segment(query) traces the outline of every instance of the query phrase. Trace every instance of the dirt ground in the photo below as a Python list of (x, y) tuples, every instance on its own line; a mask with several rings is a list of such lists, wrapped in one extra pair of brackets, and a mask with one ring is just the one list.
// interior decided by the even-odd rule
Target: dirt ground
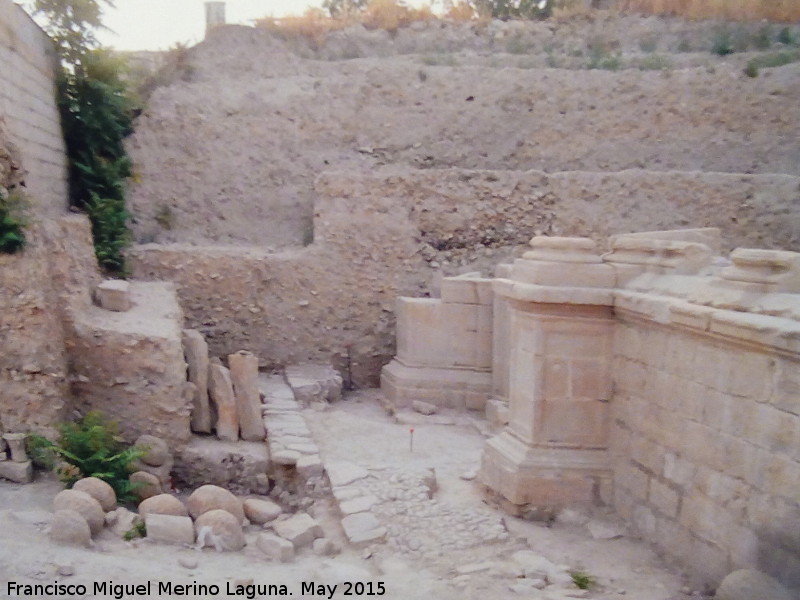
[[(516, 597), (546, 600), (579, 597), (609, 600), (678, 600), (690, 596), (691, 584), (676, 571), (665, 566), (645, 544), (629, 537), (610, 514), (599, 513), (593, 517), (625, 534), (615, 539), (593, 539), (577, 512), (567, 515), (567, 522), (540, 523), (509, 517), (484, 502), (477, 481), (462, 479), (478, 468), (483, 439), (474, 415), (444, 412), (426, 418), (414, 412), (390, 419), (379, 405), (377, 389), (354, 393), (323, 412), (308, 410), (304, 413), (325, 460), (347, 460), (370, 471), (365, 483), (375, 491), (433, 467), (439, 487), (431, 499), (415, 500), (400, 512), (401, 502), (382, 499), (374, 510), (388, 527), (387, 541), (362, 548), (348, 548), (329, 500), (318, 500), (312, 510), (328, 536), (344, 548), (333, 558), (317, 557), (306, 547), (291, 564), (270, 563), (253, 544), (259, 528), (249, 526), (247, 547), (237, 554), (153, 544), (146, 540), (123, 542), (106, 529), (88, 550), (51, 544), (46, 533), (53, 498), (62, 485), (41, 473), (34, 484), (23, 486), (0, 481), (0, 598), (20, 597), (9, 591), (8, 582), (32, 584), (58, 583), (88, 586), (87, 598), (113, 597), (93, 592), (94, 583), (141, 584), (152, 582), (151, 594), (124, 597), (182, 597), (156, 593), (158, 583), (219, 585), (219, 597), (238, 597), (225, 592), (229, 583), (233, 592), (237, 584), (284, 585), (296, 598), (317, 597), (302, 593), (302, 582), (340, 584), (333, 597), (344, 598), (343, 581), (382, 582), (386, 590), (384, 597), (401, 600), (426, 597), (454, 600)], [(590, 591), (520, 588), (525, 582), (513, 568), (515, 552), (529, 551), (574, 570), (588, 573), (596, 582)], [(481, 534), (491, 526), (502, 534), (489, 541)], [(409, 428), (414, 427), (413, 447), (409, 444)]]

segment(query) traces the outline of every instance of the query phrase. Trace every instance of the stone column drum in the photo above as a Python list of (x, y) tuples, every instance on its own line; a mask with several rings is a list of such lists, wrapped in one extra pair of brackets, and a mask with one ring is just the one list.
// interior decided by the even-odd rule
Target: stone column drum
[(591, 239), (535, 237), (531, 242), (533, 249), (515, 261), (507, 279), (496, 279), (494, 292), (508, 301), (510, 316), (509, 333), (511, 350), (508, 365), (509, 422), (502, 432), (488, 441), (483, 453), (480, 477), (482, 484), (510, 513), (519, 514), (527, 507), (556, 507), (574, 504), (596, 504), (610, 497), (611, 473), (607, 456), (608, 405), (612, 391), (610, 367), (612, 350), (614, 269), (602, 262)]

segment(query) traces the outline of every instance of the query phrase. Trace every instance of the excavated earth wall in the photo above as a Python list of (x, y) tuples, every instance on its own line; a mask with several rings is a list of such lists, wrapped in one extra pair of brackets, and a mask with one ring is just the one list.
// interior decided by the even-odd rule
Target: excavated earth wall
[[(734, 247), (798, 247), (800, 219), (795, 208), (800, 197), (800, 178), (787, 175), (750, 175), (631, 171), (619, 173), (474, 171), (452, 169), (419, 171), (387, 176), (328, 172), (317, 179), (313, 244), (303, 249), (272, 252), (259, 248), (212, 247), (150, 244), (135, 246), (129, 254), (134, 278), (176, 281), (189, 327), (201, 330), (208, 339), (212, 354), (225, 355), (245, 347), (260, 356), (265, 367), (300, 361), (330, 361), (357, 385), (377, 385), (380, 367), (394, 356), (394, 304), (396, 296), (436, 295), (441, 276), (479, 270), (490, 276), (495, 265), (520, 253), (534, 234), (589, 235), (602, 244), (613, 233), (695, 226), (721, 227), (727, 251)], [(761, 210), (767, 201), (771, 211)]]

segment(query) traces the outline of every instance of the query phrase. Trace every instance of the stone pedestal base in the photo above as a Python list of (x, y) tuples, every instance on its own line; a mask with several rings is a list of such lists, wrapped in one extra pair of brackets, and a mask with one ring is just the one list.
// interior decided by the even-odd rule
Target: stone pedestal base
[(608, 465), (605, 450), (531, 447), (507, 430), (487, 442), (482, 458), (480, 481), (490, 492), (499, 497), (503, 509), (515, 515), (530, 507), (542, 507), (557, 508), (574, 505), (600, 505), (610, 502), (612, 473)]
[(414, 400), (421, 400), (443, 408), (465, 408), (473, 410), (484, 410), (487, 400), (491, 394), (492, 383), (490, 370), (481, 371), (467, 368), (444, 368), (408, 366), (396, 359), (382, 369), (381, 376), (381, 387), (387, 398), (398, 408), (409, 407)]

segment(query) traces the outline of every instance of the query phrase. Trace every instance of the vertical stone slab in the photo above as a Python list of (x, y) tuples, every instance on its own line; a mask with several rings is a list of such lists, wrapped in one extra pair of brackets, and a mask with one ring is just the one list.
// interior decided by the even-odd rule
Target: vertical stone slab
[(231, 378), (234, 390), (242, 440), (251, 441), (265, 440), (266, 434), (262, 419), (260, 395), (258, 388), (258, 358), (252, 353), (245, 351), (240, 351), (228, 356)]
[(208, 346), (203, 336), (199, 331), (187, 329), (183, 331), (182, 340), (185, 358), (188, 365), (188, 380), (196, 386), (197, 390), (193, 397), (191, 417), (191, 428), (193, 432), (211, 433), (211, 415), (208, 394), (208, 381), (209, 367)]
[(237, 441), (239, 437), (239, 419), (235, 397), (229, 370), (221, 364), (212, 362), (209, 367), (208, 382), (208, 390), (211, 401), (215, 407), (217, 416), (216, 427), (216, 434), (219, 439), (225, 441)]

